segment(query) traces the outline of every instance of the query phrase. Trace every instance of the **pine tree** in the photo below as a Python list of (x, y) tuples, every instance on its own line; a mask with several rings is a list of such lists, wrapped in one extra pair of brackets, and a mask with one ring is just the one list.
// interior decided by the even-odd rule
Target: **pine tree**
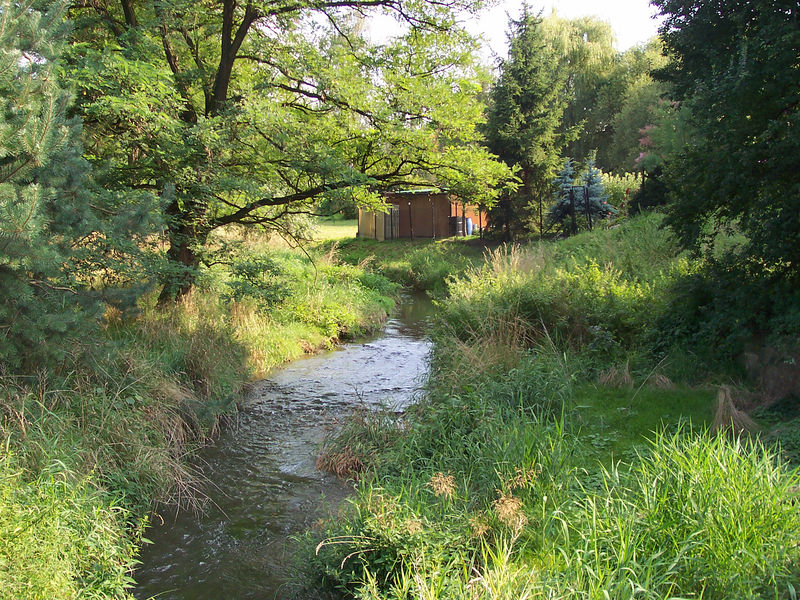
[(595, 165), (596, 154), (593, 152), (586, 161), (586, 169), (581, 178), (586, 191), (582, 196), (580, 203), (576, 203), (576, 210), (586, 216), (589, 228), (592, 229), (594, 219), (605, 218), (617, 213), (616, 209), (608, 203), (609, 195), (605, 192), (605, 188), (602, 179), (602, 171)]
[(548, 216), (550, 222), (563, 224), (566, 219), (571, 216), (572, 210), (572, 205), (571, 192), (573, 191), (575, 179), (575, 170), (572, 157), (568, 157), (552, 184), (554, 189), (553, 195), (555, 202), (551, 207), (549, 211)]
[(505, 195), (491, 215), (496, 227), (503, 227), (506, 239), (510, 238), (513, 230), (532, 230), (540, 232), (544, 230), (544, 202), (550, 195), (550, 185), (559, 161), (564, 139), (558, 132), (566, 105), (562, 92), (563, 86), (562, 75), (542, 32), (540, 18), (532, 14), (529, 7), (525, 3), (520, 20), (510, 20), (509, 45), (509, 57), (500, 64), (501, 74), (491, 93), (491, 101), (486, 129), (489, 148), (510, 166), (518, 165), (522, 184), (518, 192)]
[(137, 216), (110, 194), (98, 194), (93, 188), (88, 164), (82, 157), (80, 120), (67, 118), (72, 96), (59, 82), (59, 58), (67, 32), (64, 17), (66, 4), (51, 4), (40, 10), (41, 3), (0, 0), (0, 368), (36, 368), (65, 352), (67, 340), (79, 338), (94, 323), (101, 308), (99, 294), (90, 291), (87, 279), (111, 277), (119, 283), (121, 265), (138, 251), (138, 239), (129, 228)]

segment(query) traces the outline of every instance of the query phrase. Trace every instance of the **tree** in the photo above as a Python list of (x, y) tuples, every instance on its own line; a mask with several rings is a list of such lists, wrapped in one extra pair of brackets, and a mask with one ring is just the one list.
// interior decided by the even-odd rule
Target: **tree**
[(114, 300), (110, 293), (91, 290), (93, 282), (132, 283), (126, 273), (140, 258), (139, 245), (150, 230), (143, 229), (145, 209), (128, 199), (101, 192), (91, 180), (89, 166), (82, 156), (80, 120), (66, 116), (73, 98), (59, 78), (60, 56), (69, 34), (64, 21), (65, 5), (60, 3), (16, 2), (0, 0), (0, 363), (12, 368), (33, 368), (64, 353), (67, 340), (76, 340), (93, 324), (102, 308), (101, 300)]
[(640, 140), (648, 134), (642, 131), (659, 124), (667, 88), (665, 84), (654, 79), (652, 73), (666, 65), (666, 58), (662, 53), (662, 43), (657, 37), (644, 45), (632, 48), (623, 53), (615, 77), (624, 79), (624, 93), (619, 110), (611, 119), (611, 143), (604, 151), (605, 157), (602, 164), (617, 173), (630, 172), (644, 168), (637, 161), (642, 150)]
[(575, 211), (573, 211), (575, 179), (575, 170), (572, 157), (568, 157), (565, 161), (557, 176), (553, 181), (553, 196), (555, 201), (549, 211), (548, 216), (551, 223), (560, 223), (563, 227), (564, 222), (568, 217), (572, 217), (573, 228), (572, 233), (576, 233), (575, 218)]
[(567, 103), (561, 129), (566, 138), (566, 153), (571, 156), (587, 156), (592, 149), (605, 148), (610, 145), (612, 133), (611, 120), (619, 109), (625, 92), (626, 81), (619, 74), (620, 55), (614, 48), (615, 38), (610, 24), (595, 17), (583, 17), (576, 19), (563, 19), (554, 13), (543, 21), (544, 36), (554, 55), (562, 72), (563, 92)]
[(589, 229), (593, 229), (593, 221), (596, 219), (606, 218), (617, 213), (616, 209), (607, 202), (609, 197), (606, 192), (602, 179), (602, 172), (596, 167), (595, 160), (595, 153), (591, 153), (586, 162), (586, 169), (582, 175), (581, 179), (585, 189), (582, 200), (576, 208), (578, 211), (586, 216)]
[(694, 140), (667, 162), (665, 177), (673, 198), (667, 219), (684, 245), (699, 250), (722, 229), (735, 227), (749, 238), (740, 256), (756, 273), (766, 271), (796, 281), (800, 262), (800, 170), (796, 167), (800, 149), (800, 7), (795, 0), (720, 1), (696, 0), (653, 0), (665, 18), (661, 33), (671, 61), (663, 76), (672, 84), (676, 98), (691, 111)]
[[(85, 121), (87, 149), (107, 187), (121, 191), (144, 190), (169, 197), (164, 213), (167, 229), (169, 268), (164, 274), (163, 302), (187, 292), (203, 257), (205, 239), (213, 230), (233, 223), (290, 230), (293, 215), (315, 212), (321, 200), (354, 201), (363, 205), (380, 206), (379, 190), (395, 185), (438, 184), (471, 201), (492, 204), (496, 183), (508, 175), (507, 169), (477, 144), (481, 108), (476, 99), (482, 75), (473, 58), (473, 42), (454, 25), (454, 9), (476, 9), (477, 3), (376, 0), (335, 0), (287, 2), (226, 0), (213, 4), (168, 0), (154, 3), (123, 0), (116, 6), (100, 1), (77, 5), (73, 11), (77, 23), (71, 71), (80, 88), (80, 109)], [(408, 25), (407, 33), (381, 46), (368, 43), (353, 16), (381, 7)]]
[(563, 224), (568, 217), (571, 219), (571, 230), (573, 234), (577, 232), (577, 222), (579, 215), (585, 222), (587, 227), (591, 230), (596, 219), (606, 218), (617, 213), (616, 209), (608, 203), (609, 196), (606, 192), (602, 177), (602, 172), (596, 166), (594, 152), (587, 158), (585, 170), (580, 177), (581, 186), (575, 186), (575, 169), (571, 158), (566, 159), (564, 165), (553, 183), (555, 202), (549, 212), (550, 222)]
[(543, 35), (540, 18), (532, 14), (526, 3), (519, 19), (509, 21), (509, 56), (500, 63), (500, 76), (491, 91), (487, 125), (487, 141), (489, 148), (510, 166), (518, 165), (521, 184), (519, 191), (504, 194), (491, 216), (497, 226), (504, 228), (506, 240), (512, 237), (512, 228), (525, 229), (530, 228), (541, 233), (545, 230), (544, 202), (550, 195), (550, 183), (560, 160), (560, 153), (566, 138), (559, 130), (566, 104), (562, 91), (562, 74), (557, 67), (557, 62)]
[(38, 3), (1, 0), (0, 5), (0, 194), (0, 364), (18, 369), (24, 360), (31, 361), (49, 356), (59, 349), (58, 340), (79, 324), (91, 308), (82, 303), (67, 264), (75, 258), (70, 245), (83, 233), (88, 233), (84, 223), (88, 213), (87, 198), (80, 193), (86, 172), (77, 143), (78, 124), (64, 118), (71, 97), (59, 84), (56, 75), (57, 61), (64, 34), (62, 6), (54, 5), (47, 11), (38, 10)]

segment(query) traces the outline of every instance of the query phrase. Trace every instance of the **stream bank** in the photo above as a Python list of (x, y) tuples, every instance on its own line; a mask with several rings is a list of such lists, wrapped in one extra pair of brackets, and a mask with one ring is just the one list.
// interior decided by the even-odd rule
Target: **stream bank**
[(333, 351), (294, 361), (254, 386), (238, 415), (236, 425), (223, 433), (215, 443), (199, 452), (198, 463), (209, 483), (207, 510), (200, 516), (188, 512), (167, 516), (163, 525), (157, 518), (144, 536), (153, 542), (143, 549), (136, 575), (135, 596), (140, 599), (154, 597), (187, 600), (230, 598), (291, 598), (302, 585), (294, 579), (293, 537), (305, 531), (330, 512), (351, 492), (349, 486), (315, 468), (317, 449), (327, 433), (356, 409), (386, 406), (399, 410), (412, 401), (427, 372), (430, 343), (426, 337), (433, 306), (426, 296), (417, 294), (401, 297), (397, 313), (378, 335), (358, 343), (346, 344)]

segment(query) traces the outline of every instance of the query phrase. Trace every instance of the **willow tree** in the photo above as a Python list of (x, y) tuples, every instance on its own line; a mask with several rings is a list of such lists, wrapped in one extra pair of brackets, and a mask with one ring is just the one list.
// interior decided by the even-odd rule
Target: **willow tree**
[[(191, 285), (209, 232), (232, 223), (284, 229), (297, 213), (313, 212), (320, 200), (347, 197), (363, 205), (379, 205), (378, 190), (394, 185), (437, 184), (473, 201), (492, 204), (496, 182), (507, 175), (505, 167), (477, 145), (481, 109), (476, 99), (482, 75), (473, 58), (474, 42), (455, 26), (454, 10), (477, 10), (477, 1), (465, 0), (399, 2), (395, 0), (250, 1), (190, 2), (182, 0), (101, 2), (76, 5), (72, 11), (77, 25), (72, 63), (87, 131), (86, 147), (109, 187), (122, 190), (139, 189), (163, 196), (170, 267), (164, 275), (163, 301), (185, 293)], [(396, 16), (403, 34), (382, 45), (371, 44), (361, 32), (359, 18), (369, 10), (382, 10)]]

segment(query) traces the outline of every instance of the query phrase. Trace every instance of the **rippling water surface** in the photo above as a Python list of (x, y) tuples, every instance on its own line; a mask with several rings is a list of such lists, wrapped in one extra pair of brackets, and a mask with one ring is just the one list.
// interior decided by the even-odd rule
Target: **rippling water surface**
[(145, 534), (154, 544), (146, 546), (141, 555), (142, 564), (136, 573), (135, 597), (191, 600), (292, 598), (300, 587), (293, 579), (292, 536), (314, 525), (317, 520), (334, 510), (350, 491), (347, 485), (315, 469), (316, 451), (325, 434), (358, 406), (387, 404), (400, 410), (410, 402), (426, 375), (430, 345), (426, 337), (431, 304), (425, 297), (404, 297), (396, 317), (389, 320), (380, 335), (364, 342), (347, 344), (334, 351), (295, 361), (255, 385), (236, 421), (217, 441), (200, 453), (199, 462), (211, 484), (206, 491), (210, 498), (207, 511), (199, 516), (187, 513), (165, 516), (163, 526), (159, 519)]

